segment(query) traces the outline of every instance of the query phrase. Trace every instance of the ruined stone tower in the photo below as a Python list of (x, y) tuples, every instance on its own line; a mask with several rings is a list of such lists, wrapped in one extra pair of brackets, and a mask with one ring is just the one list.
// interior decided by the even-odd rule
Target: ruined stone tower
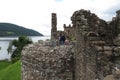
[[(83, 10), (81, 10), (73, 14), (73, 16), (71, 18), (72, 21), (74, 26), (75, 26), (77, 44), (76, 45), (76, 52), (75, 57), (76, 55), (75, 60), (76, 65), (75, 70), (75, 77), (76, 79), (74, 80), (94, 80), (95, 78), (95, 74), (96, 74), (94, 70), (92, 68), (96, 69), (95, 66), (96, 66), (95, 64), (96, 62), (95, 57), (88, 57), (90, 53), (91, 56), (92, 55), (96, 55), (92, 53), (96, 53), (90, 49), (87, 39), (87, 35), (89, 31), (89, 27), (87, 21), (83, 12), (85, 11)], [(87, 62), (91, 60), (92, 62), (93, 60), (92, 64), (90, 61), (89, 63)], [(88, 51), (90, 50), (92, 51), (91, 52)]]
[(57, 33), (57, 18), (56, 13), (52, 13), (51, 17), (52, 15), (51, 22), (51, 27), (52, 25), (51, 32), (51, 40), (52, 40), (56, 39)]

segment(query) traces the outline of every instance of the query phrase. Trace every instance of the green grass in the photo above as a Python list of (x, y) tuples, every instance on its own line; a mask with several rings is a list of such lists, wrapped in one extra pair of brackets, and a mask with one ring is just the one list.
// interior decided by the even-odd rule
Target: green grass
[(0, 61), (0, 70), (4, 69), (10, 65), (11, 65), (11, 62), (10, 62), (3, 60), (4, 61)]
[[(0, 70), (0, 80), (21, 80), (21, 67), (20, 63), (22, 62), (18, 61), (17, 62), (13, 64), (11, 63), (4, 62), (0, 62), (0, 65), (3, 64), (2, 68)], [(3, 68), (4, 67), (6, 68)]]

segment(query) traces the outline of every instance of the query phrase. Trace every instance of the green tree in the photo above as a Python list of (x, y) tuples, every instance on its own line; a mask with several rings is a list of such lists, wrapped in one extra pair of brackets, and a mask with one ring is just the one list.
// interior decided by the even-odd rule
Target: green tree
[[(7, 50), (8, 50), (8, 53), (12, 53), (11, 58), (13, 59), (18, 58), (16, 59), (20, 59), (21, 55), (21, 52), (24, 46), (27, 46), (25, 45), (33, 43), (31, 39), (26, 36), (20, 36), (17, 41), (16, 39), (9, 43), (9, 46)], [(15, 48), (15, 50), (13, 52), (12, 47), (13, 45)]]

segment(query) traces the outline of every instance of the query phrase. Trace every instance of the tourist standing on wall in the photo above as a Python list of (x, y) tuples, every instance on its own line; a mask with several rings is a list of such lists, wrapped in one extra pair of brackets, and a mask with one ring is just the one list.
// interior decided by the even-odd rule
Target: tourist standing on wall
[(65, 41), (66, 39), (64, 34), (60, 34), (60, 40), (59, 38), (60, 45), (64, 45), (65, 43)]

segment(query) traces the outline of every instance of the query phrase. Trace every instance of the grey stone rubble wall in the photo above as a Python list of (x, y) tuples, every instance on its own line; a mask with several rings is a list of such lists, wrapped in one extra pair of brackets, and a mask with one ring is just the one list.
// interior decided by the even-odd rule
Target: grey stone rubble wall
[(96, 42), (93, 46), (94, 50), (98, 51), (96, 53), (96, 73), (97, 71), (96, 78), (99, 80), (119, 80), (120, 79), (119, 75), (120, 77), (120, 51), (119, 53), (120, 49), (120, 46), (115, 46), (101, 45), (97, 45), (97, 44)]
[(97, 50), (96, 52), (95, 48), (87, 46), (85, 50), (85, 48), (81, 48), (84, 50), (81, 52), (83, 54), (77, 53), (76, 56), (76, 70), (75, 68), (76, 76), (76, 80), (95, 80), (98, 76), (97, 77), (98, 72), (97, 74), (97, 67), (99, 66), (96, 66), (96, 54)]
[(51, 32), (51, 40), (55, 40), (57, 36), (57, 17), (56, 13), (52, 13), (51, 17), (52, 15), (51, 22), (51, 27), (52, 25)]
[(72, 19), (72, 22), (76, 29), (76, 38), (77, 42), (76, 45), (76, 49), (75, 58), (76, 62), (75, 67), (76, 65), (75, 70), (75, 76), (76, 80), (95, 80), (97, 77), (97, 71), (96, 60), (96, 56), (97, 50), (94, 48), (95, 47), (89, 44), (89, 40), (87, 39), (88, 37), (87, 35), (89, 31), (89, 27), (87, 21), (83, 12), (85, 11), (83, 10), (79, 10), (81, 11), (76, 11), (73, 15), (71, 19)]
[[(108, 75), (112, 74), (114, 71), (115, 73), (114, 69), (118, 64), (120, 67), (120, 48), (119, 44), (117, 44), (120, 40), (118, 37), (119, 40), (114, 40), (115, 35), (112, 33), (115, 33), (117, 35), (113, 29), (109, 27), (105, 21), (100, 19), (94, 14), (89, 11), (87, 11), (83, 9), (80, 10), (75, 12), (71, 18), (72, 22), (76, 29), (76, 38), (77, 42), (76, 45), (75, 62), (76, 60), (75, 69), (75, 76), (76, 80), (102, 80)], [(120, 23), (117, 23), (114, 25), (118, 24)], [(114, 27), (113, 25), (112, 27)], [(117, 41), (117, 43), (115, 42)], [(119, 77), (118, 79), (120, 79)]]
[(46, 46), (39, 44), (32, 44), (27, 46), (23, 49), (22, 54), (22, 80), (73, 80), (74, 76), (73, 72), (74, 66), (74, 51), (75, 53), (73, 46), (62, 46), (54, 47)]

